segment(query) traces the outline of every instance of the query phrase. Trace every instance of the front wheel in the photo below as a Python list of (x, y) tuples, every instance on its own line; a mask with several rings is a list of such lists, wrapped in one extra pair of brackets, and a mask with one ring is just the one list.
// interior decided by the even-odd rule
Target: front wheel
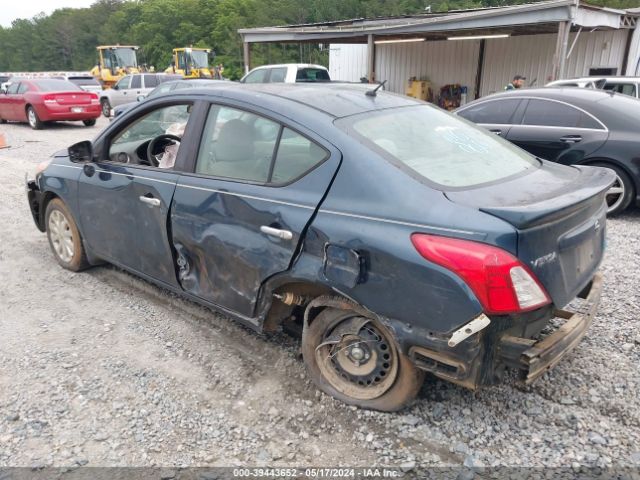
[(100, 100), (100, 101), (102, 112), (103, 115), (108, 118), (111, 116), (111, 106), (109, 101), (106, 97)]
[(402, 408), (416, 396), (424, 380), (424, 373), (415, 367), (408, 357), (401, 353), (387, 328), (377, 320), (362, 316), (357, 312), (328, 308), (320, 313), (303, 332), (302, 351), (305, 364), (314, 383), (324, 392), (348, 404), (381, 411), (396, 411)]
[(83, 120), (83, 124), (88, 127), (90, 127), (95, 126), (96, 122), (96, 119), (90, 119), (86, 120)]
[(43, 127), (43, 123), (39, 118), (35, 110), (31, 105), (27, 109), (27, 116), (28, 122), (31, 128), (35, 130), (39, 130)]
[(45, 214), (45, 222), (48, 240), (56, 260), (62, 267), (72, 271), (79, 271), (88, 267), (89, 265), (78, 228), (72, 215), (65, 204), (60, 199), (56, 198), (48, 203)]

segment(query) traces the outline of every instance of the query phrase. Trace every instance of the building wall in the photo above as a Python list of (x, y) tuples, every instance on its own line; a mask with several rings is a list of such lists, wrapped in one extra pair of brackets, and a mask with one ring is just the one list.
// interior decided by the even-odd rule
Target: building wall
[[(551, 79), (553, 60), (557, 36), (553, 33), (532, 36), (516, 36), (508, 38), (486, 40), (485, 57), (481, 86), (481, 96), (502, 90), (515, 74), (527, 76), (527, 85), (543, 86)], [(567, 61), (565, 78), (587, 76), (590, 68), (601, 67), (618, 68), (618, 74), (622, 74), (621, 70), (628, 31), (624, 30), (597, 31), (591, 32), (582, 30)], [(569, 38), (568, 49), (573, 45), (576, 33), (572, 33)]]
[[(459, 83), (468, 87), (469, 99), (473, 98), (478, 61), (479, 41), (439, 41), (427, 42), (384, 44), (376, 44), (376, 56), (375, 73), (378, 80), (388, 80), (387, 89), (403, 94), (409, 77), (426, 78), (432, 82), (435, 91), (445, 84)], [(515, 36), (503, 39), (486, 39), (484, 64), (480, 92), (481, 96), (502, 90), (515, 74), (522, 74), (528, 78), (528, 83), (535, 81), (534, 86), (542, 86), (550, 80), (557, 35), (552, 33), (532, 36)], [(566, 77), (587, 76), (591, 67), (616, 67), (620, 75), (623, 62), (628, 30), (615, 30), (590, 32), (586, 29), (581, 32), (566, 64)], [(332, 78), (356, 82), (367, 73), (367, 45), (333, 44), (330, 51), (330, 71)], [(640, 51), (640, 30), (635, 32), (628, 64), (628, 74), (634, 74)], [(569, 41), (570, 49), (577, 33), (571, 33)]]
[(627, 69), (625, 74), (631, 76), (640, 76), (640, 28), (635, 28), (631, 33), (632, 37), (627, 65)]
[(414, 77), (421, 79), (430, 80), (435, 94), (444, 85), (457, 83), (468, 87), (469, 99), (473, 98), (473, 92), (475, 83), (479, 50), (479, 41), (447, 41), (443, 41), (385, 44), (376, 44), (376, 53), (375, 72), (377, 81), (387, 80), (389, 90), (403, 94), (409, 78)]
[(358, 82), (360, 78), (367, 76), (367, 44), (330, 44), (329, 61), (329, 67), (330, 77), (335, 80)]

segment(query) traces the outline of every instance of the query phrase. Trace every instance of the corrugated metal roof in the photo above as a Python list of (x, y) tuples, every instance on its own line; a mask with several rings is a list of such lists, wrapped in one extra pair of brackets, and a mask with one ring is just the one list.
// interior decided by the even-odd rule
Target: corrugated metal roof
[[(444, 13), (412, 15), (393, 17), (383, 17), (368, 19), (356, 19), (310, 24), (252, 28), (238, 30), (245, 42), (296, 42), (313, 41), (329, 43), (338, 43), (341, 39), (348, 43), (366, 42), (367, 35), (386, 36), (420, 35), (427, 36), (445, 32), (501, 29), (522, 33), (544, 33), (530, 31), (532, 27), (539, 28), (555, 24), (562, 21), (572, 21), (575, 25), (600, 26), (606, 28), (618, 28), (621, 16), (627, 15), (626, 11), (600, 7), (579, 3), (579, 16), (574, 16), (575, 0), (549, 0), (540, 2), (500, 7), (493, 7), (454, 11)], [(545, 32), (552, 31), (546, 28)]]

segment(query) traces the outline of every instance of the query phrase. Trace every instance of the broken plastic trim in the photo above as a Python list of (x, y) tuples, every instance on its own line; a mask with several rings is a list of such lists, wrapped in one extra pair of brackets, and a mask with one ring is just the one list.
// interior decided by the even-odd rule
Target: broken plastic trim
[(453, 332), (448, 342), (448, 347), (454, 347), (467, 338), (488, 326), (491, 322), (489, 318), (483, 313), (482, 313), (464, 326)]

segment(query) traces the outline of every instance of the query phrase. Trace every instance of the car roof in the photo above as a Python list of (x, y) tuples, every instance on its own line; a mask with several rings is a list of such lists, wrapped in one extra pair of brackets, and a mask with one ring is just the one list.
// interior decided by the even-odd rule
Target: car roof
[(319, 111), (336, 118), (343, 117), (380, 109), (422, 105), (426, 103), (413, 98), (379, 90), (375, 96), (365, 95), (366, 91), (375, 89), (376, 85), (358, 84), (342, 84), (320, 83), (288, 84), (283, 83), (263, 84), (246, 84), (231, 82), (221, 82), (210, 89), (204, 88), (180, 90), (180, 94), (196, 93), (200, 95), (210, 95), (220, 96), (256, 104), (273, 109), (282, 109), (283, 104), (289, 103), (292, 109), (298, 105)]
[(512, 90), (493, 94), (469, 103), (458, 110), (461, 111), (476, 104), (497, 99), (520, 98), (525, 99), (529, 98), (544, 99), (566, 103), (579, 108), (595, 116), (610, 129), (635, 127), (640, 117), (640, 100), (634, 97), (607, 90), (569, 87), (542, 87), (538, 88)]
[(314, 64), (294, 63), (290, 63), (286, 64), (275, 64), (263, 65), (255, 68), (251, 70), (255, 70), (267, 68), (279, 68), (285, 67), (308, 68), (318, 68), (322, 69), (327, 70), (327, 68), (321, 65)]
[(518, 89), (495, 93), (481, 98), (476, 101), (480, 102), (492, 99), (510, 97), (531, 97), (582, 102), (597, 101), (604, 98), (610, 97), (616, 93), (599, 89), (589, 89), (570, 87), (554, 86), (545, 87)]

